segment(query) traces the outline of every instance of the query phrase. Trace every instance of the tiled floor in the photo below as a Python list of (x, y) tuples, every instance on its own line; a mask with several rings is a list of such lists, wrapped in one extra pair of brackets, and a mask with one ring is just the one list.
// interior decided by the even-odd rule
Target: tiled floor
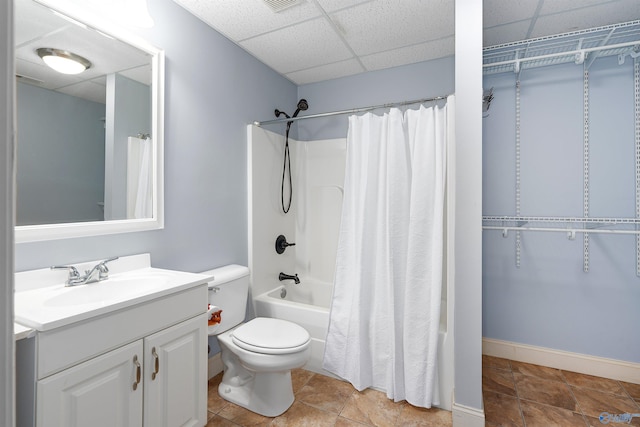
[[(612, 414), (640, 413), (640, 385), (633, 384), (487, 356), (483, 356), (483, 392), (486, 426), (559, 427), (603, 427), (598, 418), (603, 411)], [(291, 408), (279, 417), (271, 418), (261, 416), (226, 401), (219, 397), (217, 389), (222, 373), (209, 380), (208, 410), (210, 418), (207, 426), (335, 426), (339, 427), (388, 426), (392, 427), (427, 426), (452, 426), (451, 412), (435, 409), (430, 410), (414, 407), (406, 402), (392, 403), (385, 394), (374, 390), (356, 391), (350, 384), (298, 368), (292, 372), (294, 390), (296, 399)], [(640, 426), (640, 416), (632, 420), (631, 425)], [(613, 426), (625, 424), (609, 423)]]
[[(605, 425), (599, 421), (600, 414), (604, 412), (611, 414), (640, 413), (640, 385), (623, 382), (535, 365), (487, 356), (483, 356), (483, 392), (486, 426), (508, 426), (545, 427), (560, 426), (601, 427)], [(640, 416), (632, 420), (631, 425), (640, 426)], [(627, 424), (609, 423), (613, 426)]]
[(417, 408), (405, 402), (395, 403), (387, 398), (385, 394), (374, 390), (357, 391), (348, 383), (300, 369), (292, 371), (295, 401), (291, 408), (279, 417), (271, 418), (261, 416), (236, 405), (228, 402), (219, 397), (217, 390), (222, 374), (213, 377), (209, 382), (208, 408), (210, 417), (207, 427), (218, 426), (310, 426), (362, 427), (367, 426), (424, 426), (443, 427), (452, 425), (451, 413), (445, 410)]

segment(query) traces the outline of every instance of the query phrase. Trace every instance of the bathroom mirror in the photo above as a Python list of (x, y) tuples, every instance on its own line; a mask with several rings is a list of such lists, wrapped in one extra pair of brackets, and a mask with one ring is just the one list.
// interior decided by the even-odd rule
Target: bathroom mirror
[[(16, 243), (157, 229), (163, 227), (163, 89), (164, 56), (162, 51), (89, 10), (83, 10), (69, 2), (53, 0), (15, 0), (15, 43), (17, 117), (16, 208)], [(79, 55), (88, 62), (88, 69), (78, 74), (63, 74), (48, 67), (42, 60), (42, 48), (57, 49), (57, 56)]]

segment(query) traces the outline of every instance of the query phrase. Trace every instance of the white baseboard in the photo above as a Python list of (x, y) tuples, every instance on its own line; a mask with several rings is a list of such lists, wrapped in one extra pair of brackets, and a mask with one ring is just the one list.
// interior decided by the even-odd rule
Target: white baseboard
[(485, 420), (484, 411), (474, 408), (467, 407), (454, 402), (452, 406), (452, 415), (453, 427), (485, 427)]
[(640, 364), (612, 359), (546, 348), (487, 338), (483, 338), (483, 354), (522, 362), (530, 363), (570, 371), (628, 382), (631, 383), (640, 384)]
[(217, 354), (210, 358), (208, 358), (208, 379), (210, 379), (216, 375), (223, 371), (224, 367), (221, 358), (221, 353), (217, 353)]

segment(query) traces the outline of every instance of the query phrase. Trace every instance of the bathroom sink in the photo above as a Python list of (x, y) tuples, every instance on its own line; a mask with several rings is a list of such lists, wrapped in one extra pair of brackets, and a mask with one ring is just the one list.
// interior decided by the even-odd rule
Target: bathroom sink
[(45, 306), (61, 306), (86, 305), (98, 304), (104, 306), (119, 300), (125, 300), (149, 293), (155, 288), (160, 288), (167, 282), (168, 278), (162, 275), (155, 275), (146, 277), (142, 276), (134, 277), (116, 277), (108, 279), (104, 281), (70, 287), (56, 288), (52, 290), (50, 298), (42, 300)]
[[(107, 279), (99, 282), (74, 286), (66, 286), (61, 282), (59, 274), (56, 282), (39, 287), (22, 290), (16, 286), (15, 298), (15, 322), (40, 331), (46, 331), (159, 298), (203, 284), (209, 281), (211, 277), (199, 274), (146, 267), (113, 274)], [(38, 270), (38, 278), (50, 273), (46, 270)]]

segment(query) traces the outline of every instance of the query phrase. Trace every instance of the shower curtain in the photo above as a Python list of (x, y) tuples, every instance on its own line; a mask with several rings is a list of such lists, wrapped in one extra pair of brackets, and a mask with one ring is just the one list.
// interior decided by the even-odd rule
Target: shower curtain
[(152, 142), (151, 138), (128, 137), (128, 142), (127, 165), (127, 218), (152, 218), (152, 198), (151, 171), (152, 152), (151, 148)]
[(359, 390), (371, 387), (385, 390), (388, 397), (396, 401), (405, 400), (414, 405), (428, 408), (439, 404), (437, 389), (437, 355), (442, 279), (444, 210), (447, 138), (448, 132), (447, 105), (453, 103), (450, 96), (445, 103), (404, 112), (394, 108), (382, 116), (369, 114), (349, 117), (344, 198), (337, 255), (333, 297), (323, 363), (324, 368), (349, 381)]

